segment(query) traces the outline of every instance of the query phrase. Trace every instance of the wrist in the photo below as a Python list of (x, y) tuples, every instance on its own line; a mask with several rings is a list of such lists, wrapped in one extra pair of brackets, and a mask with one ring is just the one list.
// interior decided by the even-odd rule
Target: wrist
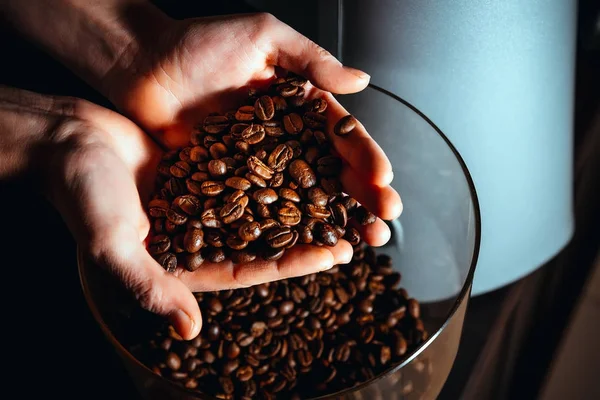
[(125, 74), (143, 59), (142, 49), (145, 42), (153, 40), (153, 36), (157, 36), (172, 20), (147, 0), (40, 0), (35, 2), (14, 0), (0, 4), (0, 14), (17, 30), (30, 40), (36, 43), (104, 95), (110, 98), (110, 82)]

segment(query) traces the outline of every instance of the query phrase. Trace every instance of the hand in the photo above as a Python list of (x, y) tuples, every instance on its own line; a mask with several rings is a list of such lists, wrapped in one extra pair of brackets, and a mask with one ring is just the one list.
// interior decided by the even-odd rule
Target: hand
[[(278, 262), (255, 262), (239, 267), (227, 262), (216, 264), (206, 263), (193, 274), (178, 268), (175, 274), (168, 273), (148, 254), (144, 242), (148, 235), (150, 224), (144, 207), (150, 197), (162, 152), (152, 139), (129, 120), (116, 113), (82, 100), (50, 97), (19, 90), (0, 88), (0, 139), (0, 172), (10, 171), (12, 175), (33, 174), (43, 185), (42, 189), (62, 215), (78, 244), (94, 263), (108, 270), (130, 291), (145, 309), (168, 318), (182, 337), (190, 339), (197, 335), (201, 326), (201, 317), (197, 302), (190, 291), (215, 290), (238, 288), (321, 271), (335, 264), (348, 262), (349, 258), (339, 248), (334, 249), (300, 246), (291, 250)], [(0, 178), (7, 178), (6, 174), (0, 174)]]
[[(329, 104), (327, 111), (330, 123), (328, 130), (335, 148), (348, 164), (341, 177), (345, 190), (380, 218), (391, 220), (399, 216), (402, 210), (401, 198), (389, 185), (393, 177), (391, 165), (384, 153), (361, 125), (346, 139), (331, 134), (334, 123), (347, 113), (330, 93), (352, 93), (364, 89), (369, 81), (368, 75), (352, 68), (345, 67), (326, 51), (269, 14), (254, 14), (164, 22), (158, 30), (158, 36), (152, 41), (150, 31), (140, 35), (146, 40), (130, 48), (137, 49), (135, 54), (126, 53), (126, 58), (134, 60), (127, 69), (114, 69), (106, 75), (103, 84), (104, 90), (118, 107), (149, 131), (159, 142), (168, 147), (175, 148), (186, 144), (193, 126), (202, 120), (207, 113), (214, 111), (222, 112), (232, 108), (245, 95), (248, 86), (260, 86), (274, 77), (276, 66), (307, 77), (311, 83), (307, 87), (307, 97), (325, 97)], [(390, 233), (386, 224), (379, 220), (361, 232), (365, 241), (374, 246), (383, 245), (389, 240)], [(344, 241), (342, 251), (348, 254), (351, 250)]]

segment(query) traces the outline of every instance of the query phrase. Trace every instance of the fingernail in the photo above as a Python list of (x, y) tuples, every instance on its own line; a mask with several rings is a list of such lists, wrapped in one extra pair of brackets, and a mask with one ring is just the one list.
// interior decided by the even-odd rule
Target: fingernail
[(186, 340), (190, 340), (194, 338), (199, 334), (199, 330), (200, 326), (186, 313), (182, 310), (175, 310), (170, 316), (171, 323), (175, 328), (178, 333)]
[(350, 67), (345, 66), (344, 68), (349, 72), (356, 76), (362, 80), (370, 80), (370, 75), (360, 70)]

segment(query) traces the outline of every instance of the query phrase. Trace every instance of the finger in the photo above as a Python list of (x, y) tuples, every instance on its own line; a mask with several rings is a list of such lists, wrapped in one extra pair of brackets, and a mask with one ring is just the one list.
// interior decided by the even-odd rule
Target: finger
[(363, 226), (359, 224), (354, 221), (350, 221), (350, 226), (355, 227), (359, 232), (363, 241), (371, 246), (375, 247), (379, 247), (387, 244), (391, 237), (391, 232), (389, 226), (382, 220), (378, 218), (373, 224)]
[(349, 114), (344, 108), (331, 94), (316, 90), (311, 90), (310, 97), (318, 97), (323, 98), (327, 101), (328, 105), (326, 112), (327, 118), (327, 125), (326, 129), (329, 138), (335, 149), (355, 170), (360, 172), (360, 176), (372, 184), (379, 186), (385, 186), (390, 184), (394, 177), (391, 163), (383, 150), (368, 133), (362, 124), (358, 122), (354, 130), (347, 135), (342, 137), (334, 134), (333, 131), (335, 124), (343, 117)]
[(272, 17), (270, 30), (273, 34), (268, 37), (271, 39), (269, 52), (272, 58), (268, 62), (305, 77), (322, 90), (340, 94), (353, 93), (363, 90), (368, 84), (370, 79), (369, 75), (359, 70), (345, 66), (327, 51), (286, 24)]
[(340, 241), (336, 247), (320, 247), (309, 245), (298, 245), (286, 251), (281, 259), (274, 261), (258, 260), (250, 263), (234, 265), (229, 261), (218, 263), (207, 263), (194, 272), (182, 270), (177, 271), (178, 278), (183, 282), (193, 291), (211, 291), (240, 288), (283, 279), (307, 275), (329, 269), (336, 264), (349, 262), (352, 255), (352, 247), (345, 241)]
[(403, 205), (400, 196), (395, 189), (388, 185), (383, 187), (373, 185), (360, 179), (360, 174), (355, 171), (351, 166), (346, 165), (342, 170), (340, 177), (344, 191), (354, 198), (372, 213), (385, 220), (392, 220), (398, 218), (401, 214), (403, 210)]
[(147, 252), (141, 243), (137, 242), (132, 231), (126, 243), (121, 239), (117, 244), (109, 237), (96, 259), (119, 279), (125, 287), (131, 292), (142, 308), (163, 317), (167, 318), (181, 336), (187, 340), (192, 339), (199, 334), (202, 324), (200, 312), (196, 299), (187, 287), (173, 275), (166, 272)]

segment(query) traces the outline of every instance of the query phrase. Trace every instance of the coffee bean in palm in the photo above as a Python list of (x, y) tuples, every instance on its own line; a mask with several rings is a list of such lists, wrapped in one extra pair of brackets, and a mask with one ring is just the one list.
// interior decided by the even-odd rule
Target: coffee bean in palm
[(296, 113), (292, 113), (283, 117), (283, 124), (284, 128), (287, 133), (292, 135), (296, 135), (302, 132), (304, 125), (302, 118)]
[(323, 207), (316, 206), (313, 204), (306, 204), (305, 207), (306, 214), (311, 217), (318, 219), (324, 219), (329, 218), (331, 214), (329, 210), (327, 208)]
[(254, 145), (261, 142), (265, 137), (265, 132), (264, 127), (260, 124), (252, 124), (244, 130), (241, 135), (242, 139), (250, 145)]
[(218, 142), (212, 144), (209, 149), (210, 156), (214, 159), (219, 159), (226, 156), (228, 153), (228, 148), (222, 143)]
[(214, 247), (210, 249), (209, 250), (206, 255), (207, 260), (208, 260), (213, 263), (219, 263), (225, 260), (226, 259), (226, 255), (223, 249), (221, 248)]
[(320, 157), (317, 162), (317, 170), (321, 175), (330, 177), (334, 177), (339, 175), (342, 169), (342, 160), (338, 157), (331, 155)]
[(306, 104), (306, 110), (310, 112), (320, 113), (324, 113), (326, 111), (327, 107), (328, 104), (326, 100), (321, 98), (316, 98)]
[(249, 156), (247, 161), (247, 165), (250, 171), (254, 174), (263, 179), (268, 180), (272, 178), (274, 171), (264, 163), (256, 156)]
[(254, 107), (255, 113), (258, 118), (263, 121), (267, 121), (273, 118), (275, 113), (275, 106), (273, 101), (271, 97), (267, 95), (263, 95), (258, 98), (255, 103)]
[(276, 227), (267, 231), (265, 236), (265, 240), (268, 245), (273, 248), (281, 248), (287, 246), (293, 239), (293, 233), (289, 227)]
[(282, 84), (277, 87), (277, 90), (280, 95), (285, 98), (293, 96), (297, 93), (298, 89), (298, 87), (290, 84), (285, 83), (287, 84)]
[(281, 172), (287, 167), (288, 163), (292, 160), (293, 156), (293, 151), (288, 145), (284, 144), (279, 144), (271, 153), (268, 157), (267, 162), (268, 166), (272, 169), (277, 172)]
[(211, 160), (208, 164), (208, 171), (211, 177), (221, 177), (227, 174), (227, 166), (224, 161), (220, 160)]
[(191, 171), (191, 167), (190, 164), (184, 161), (179, 161), (170, 167), (170, 172), (172, 176), (179, 178), (183, 178), (189, 175)]
[(155, 217), (165, 217), (167, 212), (170, 207), (170, 205), (168, 201), (161, 199), (154, 199), (149, 202), (149, 212), (150, 216)]
[(183, 241), (183, 245), (186, 252), (193, 253), (198, 252), (202, 247), (204, 243), (203, 236), (205, 235), (201, 229), (193, 228), (187, 230), (184, 236)]
[(304, 114), (303, 119), (305, 125), (312, 129), (323, 129), (327, 120), (326, 116), (322, 114), (310, 111)]
[(206, 161), (209, 157), (209, 153), (207, 149), (205, 147), (201, 146), (195, 146), (191, 148), (189, 153), (189, 157), (191, 161), (196, 163)]
[(316, 184), (316, 176), (314, 172), (310, 166), (304, 161), (300, 159), (295, 159), (289, 166), (289, 172), (291, 177), (304, 189), (312, 187)]
[(221, 210), (219, 214), (221, 221), (226, 224), (229, 224), (239, 219), (243, 215), (244, 211), (244, 207), (242, 204), (241, 200), (237, 200), (239, 201), (232, 202), (225, 205)]
[(200, 251), (193, 253), (188, 253), (185, 255), (184, 266), (188, 271), (192, 272), (200, 268), (204, 261), (204, 259), (202, 256)]
[(166, 215), (168, 220), (175, 225), (182, 225), (186, 223), (188, 217), (187, 216), (184, 212), (174, 208), (170, 208), (169, 210), (168, 208)]
[(343, 136), (347, 135), (355, 128), (357, 124), (357, 120), (351, 115), (347, 115), (342, 118), (335, 124), (334, 129), (334, 133), (339, 136)]
[(248, 122), (253, 120), (254, 118), (254, 111), (255, 111), (253, 106), (242, 106), (237, 110), (235, 114), (235, 118), (237, 121), (244, 122)]
[(211, 228), (220, 228), (222, 225), (219, 215), (214, 208), (206, 209), (201, 215), (201, 221), (204, 227)]
[(361, 239), (360, 234), (357, 229), (353, 228), (354, 227), (349, 227), (346, 231), (345, 236), (344, 234), (344, 239), (348, 241), (351, 245), (355, 246), (359, 244)]
[(151, 255), (156, 255), (164, 253), (168, 251), (171, 246), (171, 242), (170, 238), (166, 235), (157, 235), (152, 238), (149, 243), (148, 249)]
[(328, 246), (334, 246), (337, 244), (338, 238), (335, 230), (330, 224), (324, 223), (318, 223), (315, 228), (315, 234), (316, 238)]
[(225, 182), (225, 185), (232, 188), (245, 191), (249, 189), (250, 189), (251, 185), (252, 185), (250, 181), (244, 178), (237, 176), (233, 177), (229, 177)]
[(348, 217), (346, 209), (341, 203), (334, 203), (329, 207), (333, 221), (333, 223), (341, 227), (346, 227), (348, 221)]
[(287, 188), (280, 188), (278, 194), (279, 192), (279, 197), (286, 200), (291, 201), (295, 203), (300, 203), (301, 199), (300, 195), (295, 191), (291, 189)]
[(262, 232), (261, 225), (259, 222), (254, 221), (250, 222), (247, 222), (241, 225), (238, 230), (238, 234), (241, 239), (250, 242), (257, 240), (261, 236)]
[(342, 187), (340, 181), (335, 178), (331, 178), (323, 177), (320, 181), (321, 186), (328, 195), (332, 196), (337, 196), (342, 194)]
[(168, 272), (174, 272), (177, 266), (177, 259), (175, 255), (171, 253), (167, 252), (161, 254), (157, 256), (156, 261)]
[(246, 250), (235, 250), (230, 253), (230, 255), (231, 261), (236, 264), (244, 264), (249, 263), (255, 260), (257, 255), (253, 252)]
[(377, 219), (377, 217), (366, 209), (364, 206), (360, 206), (355, 210), (354, 217), (360, 225), (367, 225), (375, 223)]
[(200, 200), (196, 196), (192, 195), (183, 195), (178, 197), (174, 200), (174, 204), (187, 214), (190, 215), (195, 215), (199, 213), (201, 206)]
[(201, 193), (206, 196), (217, 196), (223, 192), (226, 188), (225, 184), (223, 182), (217, 181), (206, 181), (201, 184)]
[(226, 130), (229, 126), (229, 121), (226, 116), (222, 116), (216, 115), (218, 116), (210, 116), (206, 117), (204, 121), (203, 128), (207, 133), (212, 134), (216, 134), (221, 133)]
[(278, 220), (281, 224), (290, 226), (294, 226), (300, 224), (302, 214), (298, 208), (294, 206), (290, 206), (284, 207), (278, 209), (277, 216)]
[(277, 194), (273, 189), (269, 188), (262, 188), (254, 192), (253, 197), (256, 202), (260, 204), (267, 205), (274, 203), (278, 198)]

